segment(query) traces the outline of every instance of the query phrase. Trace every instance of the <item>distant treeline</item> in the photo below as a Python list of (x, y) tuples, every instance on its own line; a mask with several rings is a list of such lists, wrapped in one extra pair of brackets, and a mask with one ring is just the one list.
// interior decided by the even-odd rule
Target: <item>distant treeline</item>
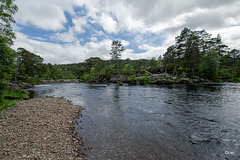
[(176, 37), (176, 43), (168, 48), (165, 54), (157, 58), (153, 58), (150, 60), (145, 59), (133, 60), (128, 59), (124, 60), (114, 57), (110, 60), (103, 60), (98, 57), (92, 57), (80, 63), (60, 65), (44, 64), (42, 58), (22, 48), (18, 49), (15, 63), (14, 64), (15, 71), (14, 76), (9, 76), (10, 80), (20, 81), (24, 81), (32, 83), (38, 83), (42, 80), (76, 79), (89, 82), (105, 82), (109, 81), (112, 75), (119, 74), (125, 75), (131, 79), (149, 74), (168, 73), (174, 76), (180, 76), (185, 77), (196, 76), (213, 81), (221, 82), (223, 81), (240, 82), (240, 51), (235, 49), (230, 49), (222, 42), (220, 34), (215, 38), (211, 38), (211, 35), (204, 30), (200, 31), (192, 31), (188, 28), (184, 28), (180, 35)]

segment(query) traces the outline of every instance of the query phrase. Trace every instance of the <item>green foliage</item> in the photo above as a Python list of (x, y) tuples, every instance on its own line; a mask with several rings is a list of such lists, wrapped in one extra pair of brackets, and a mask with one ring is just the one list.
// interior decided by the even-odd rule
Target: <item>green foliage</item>
[(5, 81), (4, 83), (4, 81), (0, 79), (0, 106), (2, 104), (4, 99), (4, 94), (3, 96), (5, 89), (6, 91), (7, 85)]
[(91, 80), (91, 75), (89, 74), (84, 74), (82, 77), (83, 80), (88, 82), (89, 81)]
[(3, 94), (4, 99), (3, 100), (1, 104), (0, 105), (0, 110), (6, 109), (6, 108), (16, 105), (17, 102), (27, 99), (29, 99), (29, 92), (28, 92), (25, 90), (22, 89), (16, 92), (12, 92), (4, 91)]
[(93, 68), (95, 67), (91, 68), (90, 72), (91, 80), (95, 81), (97, 78), (97, 73), (95, 68)]
[[(235, 49), (234, 49), (229, 52), (229, 48), (222, 42), (220, 35), (212, 38), (211, 35), (204, 30), (200, 31), (193, 31), (187, 28), (184, 28), (179, 36), (175, 37), (175, 44), (169, 47), (164, 55), (163, 62), (164, 71), (169, 73), (173, 73), (174, 75), (178, 74), (182, 75), (186, 73), (187, 76), (200, 76), (204, 78), (212, 80), (216, 80), (216, 78), (220, 78), (224, 78), (224, 74), (229, 74), (224, 72), (218, 73), (221, 75), (217, 77), (218, 69), (224, 68), (228, 67), (237, 69), (240, 65), (240, 51)], [(239, 78), (240, 75), (235, 74), (235, 79), (237, 75)]]
[(128, 81), (131, 83), (135, 83), (136, 81), (136, 75), (130, 75), (132, 76), (128, 76)]
[(173, 75), (177, 75), (178, 73), (176, 66), (173, 71)]
[(217, 76), (218, 71), (220, 62), (220, 56), (214, 51), (208, 51), (210, 52), (206, 52), (205, 56), (203, 57), (202, 68), (201, 66), (202, 72), (203, 77), (211, 80), (215, 80)]
[(19, 96), (19, 99), (29, 99), (29, 92), (23, 89), (22, 89), (17, 92)]
[(37, 84), (35, 85), (40, 84), (41, 80), (37, 77), (31, 77), (27, 80), (26, 81), (26, 82), (32, 84)]
[(0, 103), (4, 102), (3, 101), (3, 93), (7, 86), (7, 84), (6, 79), (10, 78), (13, 70), (13, 62), (15, 54), (15, 52), (9, 47), (7, 43), (7, 39), (3, 37), (0, 36)]
[(236, 77), (236, 72), (231, 68), (223, 68), (219, 70), (218, 74), (219, 76), (218, 75), (219, 79), (221, 79), (225, 81), (229, 81), (230, 79), (234, 79), (235, 75)]
[(40, 69), (40, 67), (43, 61), (43, 58), (30, 52), (23, 48), (18, 48), (18, 52), (16, 69), (15, 78), (15, 82), (19, 79), (17, 78), (24, 79), (28, 79), (30, 77), (35, 77), (38, 73)]
[[(134, 83), (137, 81), (142, 84), (151, 83), (155, 83), (156, 79), (150, 77), (152, 76), (150, 75), (165, 72), (183, 77), (199, 76), (208, 79), (218, 81), (237, 81), (240, 76), (240, 51), (235, 49), (228, 52), (226, 48), (227, 46), (222, 43), (220, 34), (216, 38), (212, 38), (205, 30), (199, 31), (192, 31), (188, 28), (184, 28), (180, 35), (176, 37), (176, 40), (175, 44), (169, 47), (163, 57), (159, 56), (159, 59), (153, 58), (149, 60), (145, 59), (133, 60), (128, 59), (124, 60), (120, 60), (121, 53), (125, 50), (120, 41), (113, 41), (111, 53), (112, 59), (110, 60), (103, 60), (98, 57), (92, 57), (81, 63), (73, 64), (60, 65), (44, 64), (41, 57), (30, 52), (23, 48), (19, 48), (16, 56), (16, 52), (9, 47), (7, 38), (2, 36), (0, 37), (1, 44), (0, 51), (0, 86), (4, 90), (6, 87), (7, 81), (14, 80), (14, 75), (16, 80), (37, 84), (41, 82), (41, 80), (55, 80), (76, 79), (82, 79), (83, 81), (104, 82), (108, 82), (113, 74), (121, 74), (128, 77), (128, 81)], [(0, 100), (2, 96), (0, 91)], [(15, 75), (13, 72), (15, 67)], [(14, 57), (16, 61), (14, 63)]]
[(4, 103), (0, 104), (0, 111), (8, 108), (9, 107), (17, 105), (15, 104), (20, 100), (3, 100), (3, 102)]
[(150, 80), (151, 79), (146, 76), (142, 76), (138, 78), (137, 81), (139, 84), (148, 84)]
[(130, 72), (134, 70), (133, 66), (130, 64), (125, 64), (124, 71)]
[(14, 69), (12, 68), (15, 55), (15, 52), (7, 45), (7, 41), (6, 38), (0, 36), (0, 72), (1, 70), (0, 75), (0, 79), (4, 79), (4, 78), (8, 77), (8, 76), (11, 72)]
[(7, 99), (21, 99), (21, 100), (25, 99), (29, 99), (29, 92), (23, 89), (21, 89), (16, 92), (12, 92), (8, 91), (4, 92), (4, 98)]
[(17, 7), (14, 3), (13, 5), (13, 0), (1, 0), (0, 3), (0, 104), (3, 104), (3, 94), (7, 86), (6, 81), (6, 79), (10, 77), (10, 72), (11, 74), (13, 64), (14, 54), (15, 52), (9, 46), (13, 44), (13, 40), (15, 37), (14, 32), (13, 32), (11, 24), (14, 23), (13, 15), (15, 14), (18, 8)]
[(114, 62), (114, 64), (112, 64), (105, 68), (108, 68), (106, 69), (108, 73), (114, 73), (116, 70), (117, 66)]
[(0, 37), (5, 37), (7, 42), (6, 41), (7, 45), (11, 45), (13, 44), (13, 40), (15, 37), (15, 35), (12, 28), (11, 24), (15, 22), (13, 17), (16, 12), (17, 12), (18, 8), (13, 2), (15, 1), (13, 0), (1, 0), (0, 3), (0, 22), (1, 20), (0, 27)]

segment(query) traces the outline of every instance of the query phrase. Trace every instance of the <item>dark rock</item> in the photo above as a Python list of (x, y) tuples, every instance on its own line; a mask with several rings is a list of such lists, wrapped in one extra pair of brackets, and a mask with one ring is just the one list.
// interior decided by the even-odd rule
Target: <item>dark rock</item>
[(26, 82), (22, 83), (22, 88), (25, 89), (31, 88), (35, 85), (28, 83), (24, 83)]
[(174, 84), (174, 81), (170, 79), (166, 80), (165, 84)]
[(111, 82), (124, 81), (126, 80), (126, 76), (121, 74), (115, 74), (117, 75), (112, 75), (110, 79)]
[(156, 84), (165, 84), (166, 83), (166, 79), (162, 77), (158, 78), (157, 77)]
[(60, 79), (58, 80), (43, 80), (42, 79), (41, 84), (46, 84), (59, 83), (79, 83), (80, 81), (81, 80), (75, 79), (71, 80), (73, 79), (67, 80)]
[(177, 81), (177, 76), (172, 77), (173, 80), (176, 81)]
[(181, 84), (191, 84), (192, 82), (190, 78), (181, 78), (179, 82)]
[(34, 85), (29, 83), (23, 82), (18, 82), (18, 84), (15, 84), (15, 88), (18, 89), (28, 89), (33, 87)]
[(160, 73), (162, 74), (157, 74), (157, 76), (164, 77), (171, 77), (171, 75), (167, 73)]

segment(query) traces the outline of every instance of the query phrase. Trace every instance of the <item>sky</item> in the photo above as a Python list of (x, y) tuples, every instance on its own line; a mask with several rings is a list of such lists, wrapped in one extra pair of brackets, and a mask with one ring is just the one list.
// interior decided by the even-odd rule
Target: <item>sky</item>
[(222, 36), (222, 41), (232, 49), (240, 49), (240, 13), (239, 8), (240, 4), (240, 0), (142, 0), (33, 0), (14, 0), (20, 10), (14, 15), (16, 23), (13, 26), (16, 36), (13, 48), (16, 49), (21, 47), (44, 58), (44, 63), (61, 64), (77, 63), (82, 62), (91, 57), (99, 57), (106, 60), (111, 58), (110, 54), (112, 40), (120, 40), (126, 49), (122, 54), (122, 59), (150, 59), (164, 54), (169, 46), (175, 44), (175, 37), (179, 35), (181, 31), (185, 27), (195, 30), (200, 30), (204, 29), (215, 37), (218, 33)]

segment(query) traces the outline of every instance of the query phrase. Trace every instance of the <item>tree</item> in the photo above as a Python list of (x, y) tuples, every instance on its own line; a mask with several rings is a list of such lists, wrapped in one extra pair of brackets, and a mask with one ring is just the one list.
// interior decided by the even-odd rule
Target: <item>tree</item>
[(9, 79), (9, 76), (13, 70), (12, 65), (13, 67), (13, 62), (15, 54), (15, 53), (7, 44), (7, 39), (3, 37), (0, 37), (0, 104), (2, 103), (3, 99), (3, 93), (7, 86), (7, 81), (5, 80)]
[[(211, 38), (211, 34), (207, 33), (205, 30), (197, 31), (193, 31), (187, 28), (185, 28), (181, 31), (180, 35), (175, 38), (175, 44), (169, 47), (168, 47), (167, 51), (164, 55), (163, 64), (164, 62), (165, 69), (166, 71), (170, 71), (170, 72), (179, 68), (182, 68), (188, 75), (193, 74), (195, 75), (199, 73), (200, 70), (202, 70), (202, 65), (201, 61), (206, 55), (206, 53), (211, 52), (214, 50), (220, 57), (220, 58), (224, 57), (224, 64), (228, 63), (230, 57), (228, 56), (227, 58), (226, 53), (228, 53), (228, 47), (224, 44), (222, 42), (220, 34), (215, 38)], [(234, 55), (235, 51), (231, 53), (230, 53), (234, 58)], [(237, 61), (232, 62), (235, 64), (236, 62)]]
[(36, 73), (39, 71), (38, 67), (42, 62), (43, 60), (44, 59), (39, 56), (32, 53), (23, 48), (18, 48), (17, 51), (18, 54), (17, 59), (17, 63), (15, 75), (15, 82), (16, 84), (19, 72), (21, 73), (23, 77), (27, 76), (27, 77), (31, 76), (33, 77), (38, 74)]
[(89, 68), (90, 68), (99, 63), (102, 63), (103, 60), (101, 58), (97, 57), (92, 57), (90, 58), (85, 60), (85, 62)]
[(239, 58), (240, 54), (240, 50), (238, 50), (234, 49), (229, 52), (230, 55), (233, 59), (233, 67), (236, 68), (236, 60), (238, 56)]
[(11, 45), (13, 44), (13, 40), (15, 37), (15, 35), (12, 28), (11, 24), (15, 22), (13, 16), (17, 11), (18, 9), (17, 5), (13, 4), (14, 0), (1, 0), (0, 3), (0, 35), (1, 37), (5, 37), (7, 41), (7, 44)]
[(14, 3), (13, 5), (13, 0), (1, 0), (0, 3), (0, 103), (2, 103), (3, 99), (3, 92), (6, 88), (7, 85), (6, 80), (8, 76), (11, 69), (11, 66), (13, 66), (14, 51), (9, 46), (13, 44), (13, 40), (15, 37), (14, 33), (12, 29), (11, 23), (14, 23), (13, 15), (15, 14), (17, 10), (17, 7)]
[(221, 58), (218, 53), (214, 50), (211, 51), (208, 52), (207, 51), (203, 57), (202, 67), (201, 68), (203, 76), (208, 79), (215, 80), (218, 72), (220, 62), (220, 58)]
[(91, 68), (90, 72), (91, 78), (92, 81), (96, 81), (97, 77), (96, 69), (94, 68), (95, 67)]
[(121, 42), (122, 41), (115, 40), (113, 42), (112, 40), (111, 49), (111, 53), (110, 51), (111, 59), (114, 60), (119, 60), (121, 56), (121, 51), (122, 53), (125, 49)]
[(177, 49), (175, 45), (173, 45), (167, 48), (167, 52), (163, 55), (164, 59), (163, 57), (163, 61), (165, 72), (171, 71), (176, 67), (177, 63), (176, 64), (177, 56)]
[(162, 55), (161, 54), (158, 58), (159, 61), (162, 61), (163, 59)]
[(128, 73), (134, 71), (134, 69), (132, 65), (130, 64), (125, 64), (124, 71)]
[(223, 43), (221, 39), (221, 35), (219, 34), (218, 33), (217, 38), (213, 38), (211, 39), (212, 43), (212, 49), (216, 50), (219, 55), (221, 56), (227, 53), (229, 49), (227, 45), (223, 44)]
[(177, 54), (178, 58), (183, 58), (183, 67), (188, 69), (192, 72), (194, 72), (198, 71), (201, 57), (201, 51), (205, 51), (206, 48), (204, 43), (210, 36), (205, 30), (199, 31), (191, 31), (191, 30), (187, 28), (183, 28), (185, 29), (181, 32), (180, 36), (177, 36), (176, 38)]

